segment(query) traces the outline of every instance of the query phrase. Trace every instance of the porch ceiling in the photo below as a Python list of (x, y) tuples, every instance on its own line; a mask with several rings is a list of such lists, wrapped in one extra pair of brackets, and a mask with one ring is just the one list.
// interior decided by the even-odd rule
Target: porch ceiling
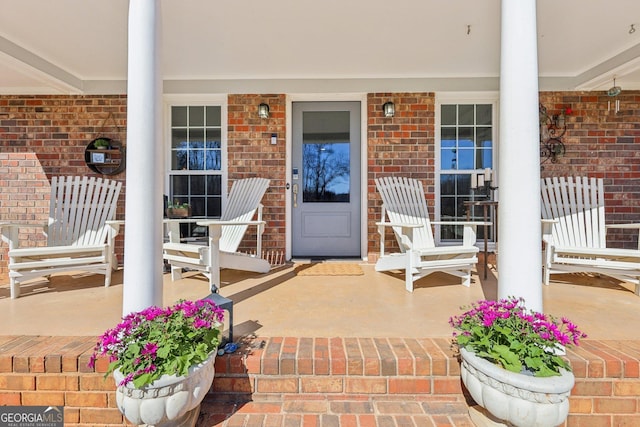
[[(258, 1), (162, 0), (163, 22), (163, 70), (166, 93), (245, 92), (341, 92), (415, 90), (444, 91), (497, 90), (499, 79), (500, 37), (500, 0), (395, 0), (282, 0)], [(122, 93), (126, 91), (128, 0), (4, 0), (0, 19), (0, 94), (52, 93)], [(640, 89), (640, 2), (636, 0), (538, 0), (538, 29), (540, 90), (605, 90), (612, 86), (614, 76), (623, 90)], [(631, 24), (638, 30), (630, 33)]]

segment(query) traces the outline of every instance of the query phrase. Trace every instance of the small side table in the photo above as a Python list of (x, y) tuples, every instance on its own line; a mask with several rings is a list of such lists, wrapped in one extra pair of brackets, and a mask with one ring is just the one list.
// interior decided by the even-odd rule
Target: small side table
[(488, 263), (488, 227), (487, 223), (489, 222), (489, 208), (492, 208), (494, 212), (494, 231), (495, 241), (497, 244), (498, 236), (497, 228), (498, 226), (498, 209), (497, 211), (498, 201), (482, 200), (478, 200), (476, 201), (467, 201), (463, 202), (464, 206), (467, 207), (467, 220), (471, 220), (471, 211), (473, 206), (481, 206), (483, 209), (483, 216), (485, 224), (484, 226), (484, 259), (483, 263), (484, 271), (484, 279), (487, 279)]

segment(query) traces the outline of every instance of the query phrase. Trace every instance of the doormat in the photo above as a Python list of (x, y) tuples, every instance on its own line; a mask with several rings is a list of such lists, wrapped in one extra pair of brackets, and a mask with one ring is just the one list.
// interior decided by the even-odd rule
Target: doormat
[(306, 265), (302, 265), (298, 268), (297, 275), (300, 276), (338, 276), (343, 275), (347, 276), (358, 275), (363, 275), (364, 273), (360, 265), (352, 263), (314, 263), (307, 267)]

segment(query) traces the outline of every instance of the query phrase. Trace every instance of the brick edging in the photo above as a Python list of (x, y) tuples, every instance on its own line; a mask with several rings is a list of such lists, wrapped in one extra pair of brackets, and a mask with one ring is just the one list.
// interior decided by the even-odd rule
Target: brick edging
[[(312, 393), (341, 396), (380, 396), (407, 395), (460, 396), (459, 364), (449, 347), (449, 338), (329, 338), (259, 337), (244, 341), (237, 352), (216, 358), (216, 377), (213, 388), (215, 393), (226, 393), (239, 399), (249, 398), (253, 395)], [(121, 425), (124, 421), (115, 404), (115, 386), (111, 378), (103, 379), (109, 362), (104, 358), (99, 359), (94, 370), (87, 366), (96, 339), (95, 337), (0, 336), (0, 405), (50, 405), (65, 406), (65, 424), (88, 424)], [(572, 349), (567, 353), (577, 380), (570, 399), (569, 426), (586, 416), (597, 425), (611, 425), (640, 422), (640, 341), (584, 340), (581, 346)]]

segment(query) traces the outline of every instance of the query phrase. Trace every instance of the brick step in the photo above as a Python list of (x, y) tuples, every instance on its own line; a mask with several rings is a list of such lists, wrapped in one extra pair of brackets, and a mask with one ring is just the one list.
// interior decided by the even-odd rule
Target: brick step
[[(241, 342), (239, 351), (216, 358), (216, 376), (212, 389), (203, 403), (199, 427), (266, 426), (392, 426), (433, 425), (426, 421), (418, 423), (414, 417), (428, 415), (435, 425), (467, 425), (467, 412), (457, 412), (466, 402), (459, 376), (459, 365), (452, 352), (447, 338), (419, 339), (384, 338), (276, 338), (248, 338)], [(65, 425), (92, 426), (121, 426), (127, 424), (115, 405), (114, 383), (111, 378), (103, 379), (109, 360), (100, 359), (94, 370), (86, 366), (96, 341), (94, 337), (0, 336), (0, 405), (64, 406)], [(570, 411), (566, 427), (640, 426), (640, 341), (584, 340), (580, 347), (572, 348), (567, 354), (577, 380), (570, 398)], [(423, 412), (394, 414), (395, 408), (408, 408)], [(420, 402), (419, 409), (412, 402)]]
[(462, 391), (459, 374), (459, 365), (452, 352), (449, 340), (445, 338), (415, 339), (382, 338), (259, 338), (243, 343), (237, 352), (216, 358), (216, 374), (212, 391), (218, 395), (228, 394), (240, 401), (247, 400), (252, 393), (273, 394), (317, 393), (324, 394), (389, 395), (417, 394), (434, 395), (461, 395)]
[(468, 413), (468, 405), (461, 388), (458, 362), (453, 356), (448, 339), (346, 338), (257, 338), (243, 342), (238, 352), (218, 357), (216, 361), (216, 374), (212, 390), (203, 403), (198, 427), (255, 426), (472, 426)]
[[(276, 338), (257, 338), (243, 342), (238, 352), (217, 358), (214, 384), (204, 404), (199, 427), (255, 425), (260, 426), (403, 426), (424, 425), (465, 426), (470, 424), (467, 405), (475, 405), (461, 385), (459, 363), (451, 351), (449, 338), (402, 339), (398, 338)], [(640, 425), (640, 346), (637, 341), (607, 341), (587, 340), (567, 354), (577, 380), (570, 399), (570, 413), (565, 425), (569, 427), (587, 425), (597, 427), (620, 425)], [(388, 413), (404, 407), (417, 413)]]
[(267, 426), (272, 427), (292, 427), (313, 426), (342, 427), (353, 426), (372, 427), (376, 426), (385, 427), (397, 426), (408, 427), (469, 427), (474, 426), (469, 416), (467, 404), (462, 396), (432, 396), (424, 394), (387, 395), (309, 394), (252, 394), (252, 401), (232, 402), (211, 392), (203, 401), (197, 427)]

